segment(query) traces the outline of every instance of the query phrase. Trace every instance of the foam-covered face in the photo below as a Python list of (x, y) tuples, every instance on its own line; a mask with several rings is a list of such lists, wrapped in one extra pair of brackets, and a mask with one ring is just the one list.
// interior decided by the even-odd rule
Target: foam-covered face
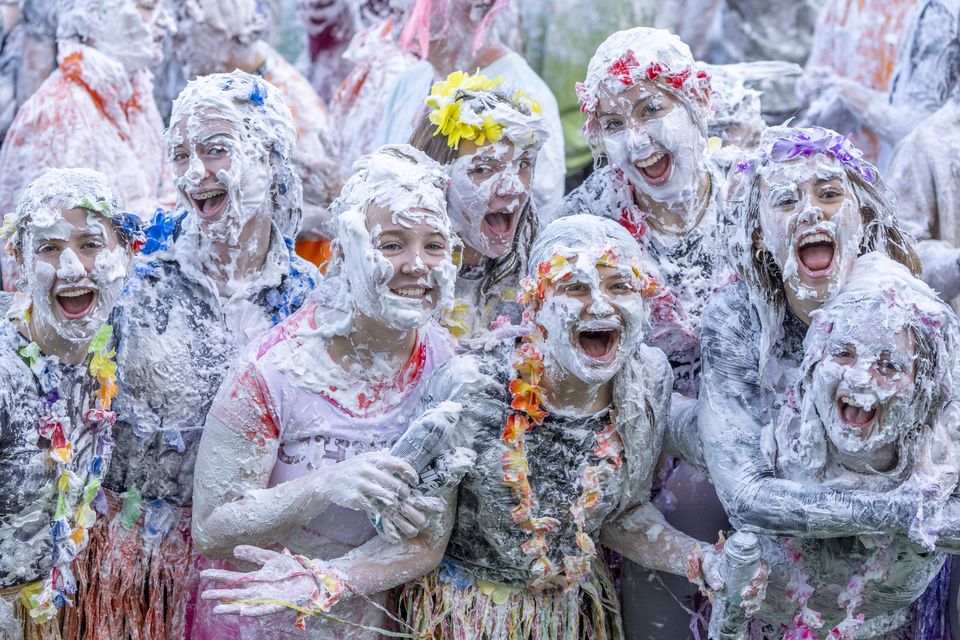
[[(917, 425), (912, 406), (915, 389), (915, 343), (907, 329), (894, 334), (881, 331), (876, 323), (864, 322), (857, 320), (833, 326), (822, 358), (814, 367), (810, 393), (829, 440), (837, 450), (843, 453), (871, 453), (895, 441)], [(812, 330), (827, 330), (823, 326)]]
[(452, 250), (447, 223), (438, 212), (419, 207), (397, 212), (374, 204), (367, 207), (366, 215), (359, 211), (343, 214), (345, 223), (338, 239), (343, 255), (343, 272), (349, 284), (356, 309), (365, 316), (382, 321), (392, 328), (400, 330), (416, 329), (426, 324), (439, 308), (450, 308), (456, 274), (452, 261)]
[(245, 140), (237, 134), (235, 126), (229, 121), (208, 115), (197, 114), (181, 120), (176, 126), (176, 134), (171, 141), (170, 155), (176, 177), (176, 183), (181, 202), (195, 214), (206, 233), (216, 238), (228, 238), (237, 236), (246, 223), (256, 215), (269, 210), (273, 168), (266, 148), (257, 142)]
[(104, 13), (92, 22), (96, 30), (91, 36), (95, 48), (109, 55), (123, 64), (128, 71), (143, 69), (156, 65), (163, 60), (163, 40), (173, 29), (173, 23), (161, 0), (129, 0), (121, 3), (112, 10)]
[(669, 204), (686, 201), (697, 193), (701, 163), (706, 147), (705, 137), (692, 119), (687, 109), (678, 97), (651, 82), (641, 81), (617, 93), (612, 93), (607, 85), (601, 86), (598, 95), (597, 115), (606, 155), (613, 166), (622, 170), (635, 187), (657, 202)]
[(620, 267), (596, 266), (596, 256), (583, 254), (569, 260), (573, 263), (572, 273), (547, 289), (542, 306), (535, 319), (546, 330), (544, 356), (577, 379), (587, 384), (599, 384), (609, 381), (619, 370), (642, 338), (643, 318), (643, 301), (632, 271)]
[(810, 299), (823, 301), (833, 296), (846, 280), (858, 254), (864, 230), (860, 208), (842, 165), (836, 160), (820, 154), (767, 166), (762, 169), (760, 208), (761, 243), (771, 254), (781, 270), (784, 283), (799, 300)]
[(467, 245), (490, 258), (500, 257), (512, 250), (520, 215), (530, 198), (537, 150), (520, 148), (508, 140), (503, 139), (497, 143), (478, 147), (469, 141), (461, 142), (460, 155), (449, 168), (451, 183), (448, 193), (449, 215), (455, 231)]
[(53, 207), (32, 213), (23, 238), (23, 251), (19, 258), (23, 271), (23, 289), (30, 294), (32, 311), (30, 317), (36, 331), (51, 333), (69, 341), (80, 342), (91, 339), (96, 331), (107, 319), (127, 277), (131, 255), (120, 243), (114, 226), (98, 214), (81, 208), (62, 210)]

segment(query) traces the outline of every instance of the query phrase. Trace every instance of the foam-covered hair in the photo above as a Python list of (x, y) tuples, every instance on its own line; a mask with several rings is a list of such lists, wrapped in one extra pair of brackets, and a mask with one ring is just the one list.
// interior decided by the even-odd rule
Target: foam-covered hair
[(273, 17), (270, 12), (269, 3), (258, 0), (173, 0), (172, 5), (180, 22), (187, 20), (205, 24), (221, 31), (241, 44), (249, 44), (258, 40), (270, 27)]
[(528, 266), (528, 275), (536, 277), (540, 263), (549, 261), (558, 250), (568, 256), (589, 252), (602, 252), (608, 248), (613, 249), (618, 260), (629, 262), (641, 258), (642, 251), (638, 243), (624, 227), (610, 219), (587, 214), (578, 214), (560, 218), (550, 223), (541, 233), (532, 246)]
[[(411, 0), (410, 8), (407, 14), (407, 20), (400, 35), (399, 44), (403, 51), (413, 51), (415, 40), (417, 53), (421, 59), (426, 59), (429, 53), (430, 41), (451, 37), (449, 12), (468, 8), (467, 0)], [(511, 0), (483, 0), (482, 11), (482, 17), (472, 35), (471, 46), (471, 55), (475, 55), (486, 39), (486, 35), (498, 15), (509, 6)], [(442, 26), (437, 30), (431, 31), (432, 18), (442, 16)]]
[(98, 32), (98, 25), (105, 15), (120, 8), (130, 0), (57, 0), (57, 39), (72, 39), (84, 40)]
[(138, 218), (125, 211), (120, 195), (105, 175), (95, 170), (83, 168), (50, 169), (29, 184), (20, 198), (15, 213), (6, 215), (1, 236), (10, 237), (17, 250), (21, 252), (25, 231), (28, 225), (45, 227), (54, 225), (62, 210), (80, 208), (96, 213), (112, 223), (122, 244), (138, 249), (143, 244), (144, 238)]
[(295, 238), (298, 232), (302, 213), (302, 185), (294, 163), (294, 152), (296, 140), (296, 128), (290, 111), (278, 89), (262, 78), (239, 70), (228, 73), (219, 73), (199, 77), (189, 82), (174, 102), (169, 127), (164, 134), (168, 147), (177, 144), (179, 134), (177, 126), (184, 118), (215, 119), (229, 122), (244, 144), (260, 145), (273, 160), (274, 174), (270, 189), (274, 205), (273, 218), (284, 236)]
[(710, 77), (706, 71), (697, 68), (689, 47), (677, 36), (665, 30), (642, 27), (612, 33), (600, 46), (590, 61), (585, 80), (576, 84), (576, 92), (586, 119), (582, 131), (596, 158), (602, 153), (601, 129), (596, 115), (601, 86), (615, 94), (627, 90), (641, 80), (651, 82), (678, 97), (689, 112), (694, 122), (705, 132), (709, 115)]
[[(348, 213), (359, 211), (364, 212), (372, 204), (396, 211), (422, 208), (436, 213), (443, 222), (445, 235), (450, 238), (449, 221), (446, 215), (446, 198), (445, 191), (448, 179), (443, 167), (419, 150), (407, 144), (383, 145), (372, 153), (360, 158), (353, 166), (353, 174), (345, 183), (338, 198), (334, 200), (330, 207), (332, 215), (331, 227), (336, 239)], [(337, 267), (335, 258), (332, 269)]]

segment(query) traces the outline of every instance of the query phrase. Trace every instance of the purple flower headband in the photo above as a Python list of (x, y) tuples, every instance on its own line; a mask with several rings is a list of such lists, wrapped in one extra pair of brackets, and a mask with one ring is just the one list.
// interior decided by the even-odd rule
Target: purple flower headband
[(737, 172), (742, 172), (765, 161), (784, 162), (800, 156), (809, 157), (815, 154), (824, 154), (837, 160), (860, 175), (865, 181), (872, 184), (877, 180), (877, 173), (869, 162), (862, 160), (863, 153), (853, 145), (847, 137), (825, 128), (814, 126), (815, 127), (793, 129), (785, 136), (777, 138), (766, 152), (760, 152), (759, 157), (752, 160), (745, 159), (738, 162), (736, 166)]

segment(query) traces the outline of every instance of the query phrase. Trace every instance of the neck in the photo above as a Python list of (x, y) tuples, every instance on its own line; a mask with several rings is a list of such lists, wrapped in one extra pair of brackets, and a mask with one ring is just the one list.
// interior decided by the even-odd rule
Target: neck
[(272, 227), (270, 218), (264, 214), (258, 214), (248, 220), (237, 236), (235, 243), (228, 239), (212, 241), (210, 248), (211, 259), (204, 262), (203, 271), (216, 283), (221, 294), (224, 294), (227, 283), (231, 281), (242, 281), (252, 274), (261, 271), (269, 252)]
[(407, 363), (417, 343), (417, 330), (398, 330), (387, 326), (381, 321), (357, 314), (349, 334), (335, 336), (329, 341), (328, 352), (331, 357), (341, 368), (352, 372), (358, 370), (363, 371), (369, 379), (380, 379), (392, 377)]
[(808, 298), (801, 300), (796, 297), (795, 294), (789, 286), (785, 285), (785, 293), (787, 304), (791, 312), (795, 315), (808, 327), (811, 323), (811, 314), (822, 306), (823, 302), (815, 298)]
[[(447, 38), (441, 41), (431, 42), (427, 59), (434, 68), (443, 78), (454, 71), (461, 70), (473, 73), (488, 66), (508, 53), (509, 49), (498, 42), (492, 42), (482, 45), (475, 56), (471, 55), (471, 41), (466, 42), (453, 38)], [(472, 25), (460, 32), (472, 34), (476, 25)]]
[(558, 411), (580, 415), (587, 415), (596, 413), (609, 406), (612, 400), (612, 380), (601, 383), (588, 383), (574, 377), (561, 367), (549, 367), (545, 369), (541, 383), (545, 393), (545, 400), (548, 405)]
[(20, 333), (36, 343), (45, 355), (57, 357), (61, 363), (73, 365), (82, 363), (86, 357), (89, 344), (93, 337), (82, 341), (73, 341), (65, 339), (48, 326), (38, 326), (34, 318), (31, 318), (29, 325), (25, 327), (21, 322), (17, 321), (18, 329)]
[(682, 201), (673, 203), (666, 203), (657, 201), (638, 188), (634, 187), (634, 199), (638, 207), (649, 214), (647, 221), (650, 227), (659, 233), (680, 236), (684, 235), (699, 225), (707, 209), (706, 205), (710, 197), (711, 185), (708, 171), (701, 171), (700, 176), (698, 190), (688, 198)]

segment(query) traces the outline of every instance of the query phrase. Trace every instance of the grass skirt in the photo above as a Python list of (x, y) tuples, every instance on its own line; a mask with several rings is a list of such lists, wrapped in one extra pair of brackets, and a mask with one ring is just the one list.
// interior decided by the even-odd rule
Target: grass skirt
[(602, 562), (594, 562), (592, 572), (577, 585), (565, 590), (555, 590), (543, 593), (475, 580), (462, 569), (446, 560), (441, 566), (429, 574), (404, 586), (399, 602), (401, 617), (423, 638), (438, 640), (623, 640), (624, 636), (618, 598), (608, 570)]
[(22, 593), (24, 587), (13, 587), (5, 589), (0, 589), (0, 616), (0, 640), (61, 640), (58, 617), (56, 617), (45, 623), (39, 624), (35, 623), (29, 614), (29, 606), (23, 602)]
[(64, 610), (63, 637), (72, 640), (182, 640), (187, 637), (187, 610), (195, 574), (191, 535), (191, 508), (180, 508), (171, 530), (156, 543), (147, 542), (142, 538), (143, 515), (129, 530), (123, 527), (118, 514), (121, 502), (114, 494), (107, 492), (110, 517), (100, 518), (91, 530), (90, 542), (85, 552), (76, 558), (73, 569), (77, 579), (77, 605)]

